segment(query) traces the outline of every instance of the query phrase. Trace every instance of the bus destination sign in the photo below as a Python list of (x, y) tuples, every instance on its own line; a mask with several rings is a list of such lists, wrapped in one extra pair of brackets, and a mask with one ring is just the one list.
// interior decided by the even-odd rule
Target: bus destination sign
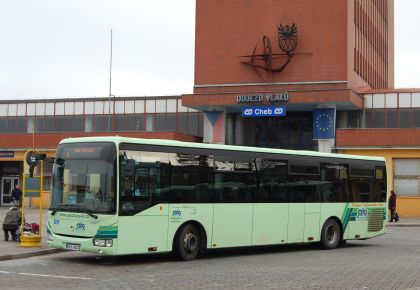
[(95, 147), (68, 147), (64, 149), (63, 155), (66, 159), (69, 158), (73, 158), (82, 159), (86, 158), (91, 159), (89, 158), (95, 159), (99, 158), (101, 153), (101, 147)]

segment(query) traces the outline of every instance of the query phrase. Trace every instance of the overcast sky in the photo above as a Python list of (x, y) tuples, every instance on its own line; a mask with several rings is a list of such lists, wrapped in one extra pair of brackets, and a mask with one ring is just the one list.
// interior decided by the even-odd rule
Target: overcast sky
[[(50, 98), (108, 96), (109, 82), (110, 30), (113, 30), (112, 94), (119, 96), (172, 95), (192, 92), (194, 67), (195, 0), (131, 0), (0, 0), (0, 99)], [(395, 87), (420, 87), (420, 38), (417, 31), (420, 26), (420, 0), (395, 0)]]

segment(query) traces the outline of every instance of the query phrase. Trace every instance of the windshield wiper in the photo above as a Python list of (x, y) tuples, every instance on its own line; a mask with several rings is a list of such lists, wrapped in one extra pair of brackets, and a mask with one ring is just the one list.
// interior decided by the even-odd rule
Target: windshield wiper
[(85, 213), (95, 219), (98, 219), (98, 216), (92, 213), (92, 210), (86, 209), (76, 205), (72, 204), (61, 204), (51, 212), (51, 215), (55, 215), (58, 210), (62, 210), (70, 208), (78, 212)]
[(92, 217), (92, 218), (97, 219), (98, 219), (98, 216), (95, 214), (93, 214), (93, 211), (88, 209), (86, 209), (79, 207), (79, 212), (85, 213)]
[(61, 210), (66, 209), (70, 207), (76, 207), (76, 208), (78, 207), (73, 204), (60, 204), (59, 206), (52, 210), (51, 215), (55, 215), (58, 210)]

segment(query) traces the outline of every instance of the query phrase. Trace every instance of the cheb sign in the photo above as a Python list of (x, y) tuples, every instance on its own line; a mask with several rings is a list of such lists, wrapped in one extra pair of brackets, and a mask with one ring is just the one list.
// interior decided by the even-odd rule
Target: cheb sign
[(275, 117), (286, 116), (286, 107), (284, 106), (267, 106), (263, 107), (254, 107), (242, 108), (242, 117)]

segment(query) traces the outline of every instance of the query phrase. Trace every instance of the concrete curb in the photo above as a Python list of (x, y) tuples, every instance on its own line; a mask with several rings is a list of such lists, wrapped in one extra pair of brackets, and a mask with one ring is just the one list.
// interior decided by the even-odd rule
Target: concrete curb
[(387, 227), (420, 227), (420, 224), (388, 224)]
[(30, 251), (26, 252), (13, 254), (5, 255), (1, 255), (0, 257), (0, 261), (10, 260), (27, 258), (35, 256), (38, 256), (52, 254), (60, 252), (64, 251), (63, 250), (57, 249), (43, 249), (41, 250)]

